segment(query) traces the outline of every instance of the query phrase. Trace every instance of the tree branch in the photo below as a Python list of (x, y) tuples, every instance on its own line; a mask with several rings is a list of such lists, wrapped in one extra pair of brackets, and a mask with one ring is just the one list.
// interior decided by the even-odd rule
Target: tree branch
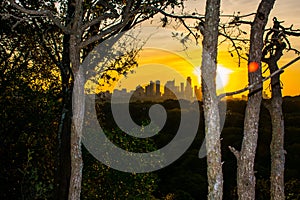
[(78, 48), (83, 48), (87, 46), (88, 46), (88, 45), (100, 40), (106, 36), (107, 35), (111, 33), (113, 33), (117, 30), (121, 29), (124, 25), (124, 22), (119, 22), (121, 23), (116, 24), (113, 26), (105, 30), (94, 36), (93, 36), (86, 40), (79, 43), (81, 44), (77, 45), (80, 47)]
[(80, 29), (82, 32), (88, 28), (92, 26), (97, 24), (106, 19), (116, 18), (120, 16), (118, 15), (113, 14), (115, 13), (105, 13), (100, 16), (96, 18), (91, 21), (84, 24), (80, 27)]
[(282, 67), (277, 70), (273, 73), (259, 81), (255, 82), (252, 84), (242, 89), (232, 92), (224, 93), (219, 95), (218, 98), (221, 99), (227, 96), (231, 96), (234, 95), (239, 94), (248, 90), (252, 89), (258, 85), (262, 83), (276, 75), (280, 73), (284, 72), (284, 69), (290, 66), (299, 60), (300, 60), (300, 56), (297, 57)]
[(239, 160), (240, 154), (240, 152), (233, 147), (232, 146), (228, 146), (229, 150), (233, 153), (237, 160)]
[(27, 9), (19, 5), (13, 0), (9, 0), (9, 1), (13, 7), (22, 12), (31, 16), (36, 16), (34, 15), (40, 16), (47, 17), (57, 26), (65, 33), (70, 33), (70, 30), (63, 25), (58, 18), (53, 15), (50, 10), (42, 10), (38, 11), (29, 9)]

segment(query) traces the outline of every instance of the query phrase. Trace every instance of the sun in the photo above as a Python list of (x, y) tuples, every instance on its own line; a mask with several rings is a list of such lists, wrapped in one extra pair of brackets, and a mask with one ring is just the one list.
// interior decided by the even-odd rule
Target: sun
[[(217, 67), (217, 73), (216, 82), (217, 90), (224, 90), (224, 89), (229, 82), (229, 77), (230, 75), (233, 71), (227, 68), (220, 64), (218, 64)], [(201, 83), (201, 72), (200, 67), (195, 67), (197, 68), (194, 68), (193, 74), (197, 77), (199, 86)]]

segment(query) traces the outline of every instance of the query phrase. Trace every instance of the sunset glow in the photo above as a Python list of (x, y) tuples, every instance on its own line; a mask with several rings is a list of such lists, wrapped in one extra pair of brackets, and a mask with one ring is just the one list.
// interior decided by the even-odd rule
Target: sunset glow
[[(146, 84), (150, 81), (160, 80), (162, 85), (168, 81), (174, 79), (177, 83), (184, 82), (189, 75), (192, 79), (192, 85), (196, 85), (200, 86), (201, 82), (200, 74), (200, 70), (202, 55), (202, 46), (201, 41), (195, 42), (192, 37), (183, 44), (179, 36), (186, 34), (185, 30), (180, 28), (176, 29), (169, 27), (153, 26), (153, 24), (146, 22), (138, 32), (139, 37), (147, 39), (147, 42), (139, 54), (137, 59), (139, 67), (135, 69), (133, 74), (129, 74), (125, 77), (120, 77), (119, 81), (111, 85), (99, 88), (100, 91), (124, 88), (130, 91), (135, 89), (139, 84)], [(248, 61), (242, 59), (239, 64), (237, 55), (232, 56), (228, 51), (229, 43), (219, 44), (217, 77), (216, 82), (218, 90), (222, 89), (224, 93), (238, 90), (248, 86), (248, 69), (251, 72), (257, 70), (257, 65), (250, 65), (250, 70), (248, 66)], [(281, 80), (283, 84), (282, 92), (284, 96), (295, 96), (300, 94), (299, 80), (300, 72), (300, 63), (295, 63), (287, 69), (281, 76)], [(278, 2), (279, 5), (274, 8), (267, 27), (272, 27), (272, 18), (275, 16), (285, 21), (284, 24), (287, 28), (292, 23), (296, 29), (300, 27), (300, 21), (293, 18), (291, 13), (298, 13), (293, 9), (288, 13), (284, 12), (278, 8), (291, 6), (290, 8), (295, 8), (295, 1), (288, 0), (289, 3)], [(222, 12), (230, 14), (238, 11), (242, 14), (247, 14), (253, 12), (256, 8), (258, 1), (243, 1), (247, 6), (241, 7), (241, 2), (234, 1), (230, 1), (222, 6)], [(294, 52), (284, 52), (284, 56), (279, 61), (279, 67), (283, 66), (297, 56)], [(294, 47), (300, 49), (300, 42), (292, 37), (290, 40)], [(264, 83), (264, 89), (266, 93), (270, 93), (269, 85), (269, 81)], [(266, 65), (262, 62), (262, 71), (266, 71), (263, 75), (264, 77), (268, 76), (268, 70), (266, 70)], [(187, 9), (195, 9), (195, 1), (192, 5), (187, 4)], [(198, 9), (204, 8), (204, 2), (199, 2)], [(228, 20), (228, 18), (222, 18), (221, 20)], [(246, 92), (240, 95), (248, 94)], [(158, 17), (157, 21), (161, 21)], [(248, 31), (247, 36), (250, 36)]]

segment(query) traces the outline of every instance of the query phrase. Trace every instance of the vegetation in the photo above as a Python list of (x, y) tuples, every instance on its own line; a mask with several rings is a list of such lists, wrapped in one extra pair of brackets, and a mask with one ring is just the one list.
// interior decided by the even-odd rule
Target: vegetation
[[(272, 98), (269, 102), (262, 99), (262, 80), (261, 61), (267, 63), (271, 73), (278, 72), (277, 62), (280, 58), (284, 49), (291, 49), (286, 36), (296, 34), (281, 26), (277, 20), (273, 19), (274, 27), (266, 36), (265, 45), (263, 38), (268, 17), (275, 0), (262, 0), (251, 24), (249, 52), (246, 59), (248, 63), (254, 62), (259, 66), (257, 71), (249, 71), (249, 87), (245, 89), (250, 91), (247, 102), (241, 101), (229, 101), (224, 130), (221, 131), (218, 104), (221, 97), (216, 95), (215, 84), (218, 34), (230, 40), (230, 36), (220, 33), (219, 14), (220, 0), (207, 0), (205, 18), (195, 13), (185, 16), (174, 16), (175, 7), (183, 8), (182, 0), (162, 0), (140, 1), (129, 0), (103, 1), (69, 0), (58, 2), (50, 1), (6, 0), (1, 3), (0, 52), (1, 91), (0, 104), (0, 155), (3, 163), (0, 167), (1, 199), (169, 199), (222, 199), (299, 199), (299, 157), (297, 153), (300, 147), (299, 135), (299, 97), (282, 98), (279, 73), (271, 78)], [(185, 24), (185, 19), (197, 19), (196, 30), (203, 34), (202, 77), (203, 103), (199, 101), (202, 116), (197, 135), (194, 142), (185, 154), (171, 165), (157, 172), (140, 174), (119, 172), (108, 167), (95, 160), (81, 145), (85, 106), (84, 84), (89, 72), (81, 63), (95, 46), (142, 22), (151, 18), (159, 12), (163, 14), (163, 27), (167, 25), (169, 17), (178, 19), (196, 40), (200, 37)], [(167, 122), (159, 134), (151, 138), (139, 139), (131, 137), (117, 128), (110, 111), (110, 103), (96, 103), (98, 118), (108, 138), (123, 149), (136, 152), (149, 152), (168, 144), (176, 133), (182, 112), (177, 101), (170, 100), (162, 103), (168, 113)], [(130, 68), (137, 65), (135, 58), (138, 50), (133, 50), (123, 57), (117, 56), (115, 63), (105, 66), (100, 77), (103, 81), (116, 80), (105, 72), (112, 70), (125, 75)], [(148, 110), (153, 102), (130, 104), (133, 120), (141, 125), (149, 123)], [(199, 150), (205, 134), (206, 140), (207, 158), (199, 160)], [(239, 16), (235, 16), (236, 21), (229, 22), (239, 24)], [(195, 112), (188, 109), (184, 112)], [(237, 50), (242, 48), (234, 45)], [(83, 156), (85, 160), (83, 169)]]
[[(0, 194), (1, 199), (52, 199), (54, 189), (53, 173), (54, 175), (56, 134), (59, 120), (59, 109), (52, 109), (59, 105), (59, 99), (54, 95), (31, 91), (24, 90), (20, 94), (24, 99), (13, 98), (7, 95), (5, 99), (1, 97), (1, 104), (2, 108), (1, 121), (7, 123), (1, 123), (1, 156), (2, 160), (1, 171)], [(82, 199), (97, 199), (101, 198), (116, 199), (135, 199), (139, 196), (143, 199), (152, 198), (163, 199), (167, 196), (173, 196), (173, 199), (194, 199), (205, 198), (207, 191), (206, 158), (198, 159), (198, 153), (204, 137), (203, 122), (202, 120), (196, 139), (188, 150), (179, 160), (167, 167), (154, 173), (140, 174), (130, 174), (110, 169), (97, 161), (85, 149), (83, 154), (85, 163), (83, 178)], [(283, 102), (283, 111), (286, 122), (286, 133), (285, 146), (286, 152), (285, 185), (286, 189), (285, 194), (287, 199), (299, 199), (300, 176), (298, 168), (299, 164), (300, 139), (299, 135), (300, 127), (298, 122), (300, 117), (300, 97), (284, 97)], [(237, 199), (236, 188), (236, 159), (226, 146), (232, 145), (237, 149), (241, 148), (244, 109), (246, 105), (246, 101), (227, 101), (228, 109), (224, 128), (222, 132), (222, 146), (224, 181), (224, 199)], [(257, 156), (255, 162), (255, 168), (257, 180), (256, 185), (256, 193), (257, 199), (270, 199), (269, 191), (270, 185), (269, 179), (271, 167), (270, 156), (270, 144), (272, 135), (270, 117), (267, 109), (263, 107), (260, 118)], [(148, 142), (151, 148), (156, 148), (166, 143), (172, 139), (177, 130), (176, 125), (181, 115), (175, 114), (180, 111), (177, 101), (168, 101), (163, 104), (174, 117), (168, 119), (165, 127), (157, 137)], [(150, 108), (151, 102), (131, 104), (131, 112), (137, 122), (141, 120), (149, 120), (146, 112), (142, 114), (137, 111), (142, 107)], [(100, 122), (108, 128), (112, 126), (111, 120)], [(106, 112), (110, 105), (106, 103), (102, 111)], [(119, 130), (115, 134), (122, 134)]]

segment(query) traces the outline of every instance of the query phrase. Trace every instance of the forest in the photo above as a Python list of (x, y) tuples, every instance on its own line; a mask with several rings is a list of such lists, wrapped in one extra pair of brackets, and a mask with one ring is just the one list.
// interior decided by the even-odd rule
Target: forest
[[(1, 169), (1, 199), (50, 199), (53, 192), (54, 178), (53, 180), (56, 153), (55, 148), (57, 144), (56, 136), (59, 117), (59, 103), (57, 103), (57, 96), (49, 91), (45, 94), (27, 89), (17, 96), (7, 96), (1, 99), (1, 121), (7, 123), (1, 123), (1, 156), (2, 160)], [(206, 158), (199, 159), (198, 155), (204, 136), (203, 116), (201, 119), (198, 132), (194, 141), (186, 153), (175, 162), (160, 171), (143, 174), (132, 174), (118, 171), (107, 167), (94, 158), (89, 152), (84, 149), (83, 153), (85, 161), (83, 175), (82, 199), (192, 199), (204, 199), (207, 194)], [(180, 119), (180, 108), (177, 100), (169, 100), (162, 103), (169, 116), (167, 122), (161, 132), (153, 138), (140, 141), (129, 136), (117, 129), (115, 124), (111, 117), (110, 104), (101, 102), (96, 104), (99, 111), (99, 121), (107, 132), (107, 136), (117, 145), (139, 152), (145, 152), (159, 148), (170, 142), (176, 133)], [(233, 146), (239, 150), (242, 140), (243, 119), (246, 101), (237, 100), (227, 102), (226, 118), (222, 134), (222, 147), (224, 179), (224, 199), (237, 199), (236, 188), (236, 161), (227, 146)], [(300, 139), (299, 135), (300, 127), (299, 121), (300, 117), (300, 96), (294, 97), (284, 97), (283, 108), (286, 127), (285, 148), (287, 152), (286, 157), (285, 175), (286, 199), (299, 199), (300, 176), (298, 168), (299, 164)], [(266, 108), (262, 108), (260, 119), (257, 156), (255, 162), (255, 167), (257, 180), (256, 193), (257, 199), (270, 199), (269, 187), (270, 167), (270, 153), (271, 129), (270, 117)], [(131, 103), (130, 108), (132, 117), (138, 125), (149, 121), (148, 110), (153, 102)], [(106, 118), (102, 119), (101, 111), (105, 113)], [(200, 106), (203, 102), (198, 102)]]

